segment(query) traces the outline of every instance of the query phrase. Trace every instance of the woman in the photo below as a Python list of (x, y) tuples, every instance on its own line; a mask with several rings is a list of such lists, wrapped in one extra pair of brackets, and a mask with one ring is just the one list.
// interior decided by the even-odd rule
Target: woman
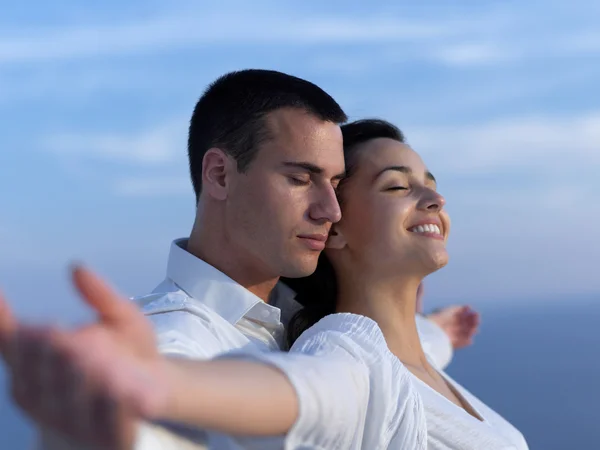
[(306, 329), (328, 314), (346, 312), (372, 318), (381, 330), (389, 349), (410, 373), (410, 380), (423, 402), (428, 433), (428, 448), (511, 448), (526, 448), (526, 443), (519, 432), (471, 394), (439, 370), (421, 348), (414, 315), (423, 278), (446, 265), (448, 258), (445, 246), (451, 222), (443, 208), (446, 201), (437, 193), (435, 179), (415, 152), (405, 144), (403, 135), (396, 127), (384, 121), (364, 120), (343, 126), (346, 166), (348, 175), (338, 190), (343, 219), (333, 226), (326, 253), (322, 254), (316, 273), (305, 279), (289, 279), (285, 282), (298, 293), (297, 298), (305, 307), (290, 325), (289, 337), (292, 342)]
[[(418, 155), (404, 143), (403, 134), (390, 123), (368, 119), (343, 126), (347, 174), (338, 191), (344, 218), (331, 229), (327, 248), (314, 275), (302, 280), (287, 280), (306, 307), (294, 320), (288, 335), (294, 343), (289, 353), (234, 353), (209, 362), (164, 360), (152, 349), (152, 340), (139, 340), (148, 332), (129, 333), (140, 343), (123, 348), (107, 339), (104, 353), (80, 355), (65, 333), (42, 337), (42, 331), (29, 332), (21, 341), (30, 350), (43, 341), (46, 354), (61, 360), (61, 370), (78, 372), (83, 393), (93, 400), (84, 403), (78, 395), (53, 406), (54, 415), (37, 403), (20, 402), (22, 407), (39, 422), (89, 442), (127, 449), (132, 439), (132, 417), (171, 420), (239, 436), (242, 448), (312, 448), (335, 449), (487, 449), (528, 449), (523, 437), (516, 429), (437, 368), (421, 349), (415, 318), (417, 290), (424, 277), (446, 265), (448, 258), (445, 244), (451, 227), (442, 196), (437, 192), (435, 180)], [(117, 438), (109, 437), (110, 424), (100, 412), (108, 409), (120, 415)], [(103, 419), (101, 428), (87, 420), (88, 429), (74, 426), (77, 417), (89, 416), (90, 410)], [(57, 419), (60, 409), (80, 412), (69, 421)], [(106, 408), (107, 399), (116, 403), (120, 408)], [(12, 367), (19, 364), (6, 357)], [(78, 408), (67, 408), (69, 402)]]

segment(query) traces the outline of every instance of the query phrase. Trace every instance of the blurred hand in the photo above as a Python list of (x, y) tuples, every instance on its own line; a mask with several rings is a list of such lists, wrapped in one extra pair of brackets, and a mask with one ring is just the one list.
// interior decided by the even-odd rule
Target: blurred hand
[(477, 334), (480, 321), (480, 315), (468, 306), (448, 306), (428, 315), (427, 318), (437, 324), (448, 336), (454, 349), (459, 349), (467, 346), (472, 345), (475, 334)]
[(41, 425), (59, 432), (81, 443), (103, 449), (128, 450), (133, 448), (137, 420), (141, 417), (156, 417), (167, 404), (168, 389), (151, 325), (134, 304), (118, 295), (93, 273), (83, 268), (73, 270), (73, 281), (81, 296), (98, 314), (97, 322), (76, 330), (65, 330), (54, 327), (30, 326), (19, 323), (13, 316), (7, 303), (0, 297), (0, 350), (8, 369), (12, 396), (25, 413)]

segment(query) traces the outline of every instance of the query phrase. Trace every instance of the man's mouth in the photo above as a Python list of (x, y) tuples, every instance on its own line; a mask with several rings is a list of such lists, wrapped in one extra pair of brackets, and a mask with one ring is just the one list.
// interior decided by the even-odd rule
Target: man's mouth
[(312, 250), (320, 251), (324, 249), (327, 239), (327, 234), (307, 234), (303, 235), (298, 236), (301, 240), (303, 242)]

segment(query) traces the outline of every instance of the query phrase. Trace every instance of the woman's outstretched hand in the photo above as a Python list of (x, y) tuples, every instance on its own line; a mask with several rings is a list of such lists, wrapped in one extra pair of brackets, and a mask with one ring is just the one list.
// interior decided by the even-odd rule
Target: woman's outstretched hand
[(24, 412), (40, 425), (55, 430), (84, 444), (117, 450), (133, 449), (137, 420), (142, 417), (151, 418), (159, 417), (169, 402), (169, 390), (163, 361), (156, 348), (154, 334), (150, 323), (134, 304), (119, 295), (97, 276), (85, 268), (78, 267), (73, 270), (73, 282), (84, 301), (94, 309), (98, 316), (97, 322), (75, 330), (21, 324), (12, 314), (7, 302), (0, 296), (0, 351), (7, 366), (12, 396)]
[(480, 325), (480, 315), (468, 306), (450, 306), (441, 309), (428, 315), (427, 318), (437, 324), (448, 336), (454, 349), (459, 349), (471, 345)]

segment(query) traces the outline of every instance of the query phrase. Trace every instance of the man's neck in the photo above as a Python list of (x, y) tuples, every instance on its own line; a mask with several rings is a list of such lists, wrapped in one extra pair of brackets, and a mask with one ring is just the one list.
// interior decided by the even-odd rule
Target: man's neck
[(227, 243), (222, 243), (217, 239), (210, 239), (201, 233), (196, 232), (192, 232), (188, 241), (186, 251), (214, 267), (226, 275), (264, 301), (268, 303), (271, 292), (279, 280), (279, 277), (267, 276), (251, 264), (245, 263), (243, 257), (237, 252), (232, 251), (228, 247)]

